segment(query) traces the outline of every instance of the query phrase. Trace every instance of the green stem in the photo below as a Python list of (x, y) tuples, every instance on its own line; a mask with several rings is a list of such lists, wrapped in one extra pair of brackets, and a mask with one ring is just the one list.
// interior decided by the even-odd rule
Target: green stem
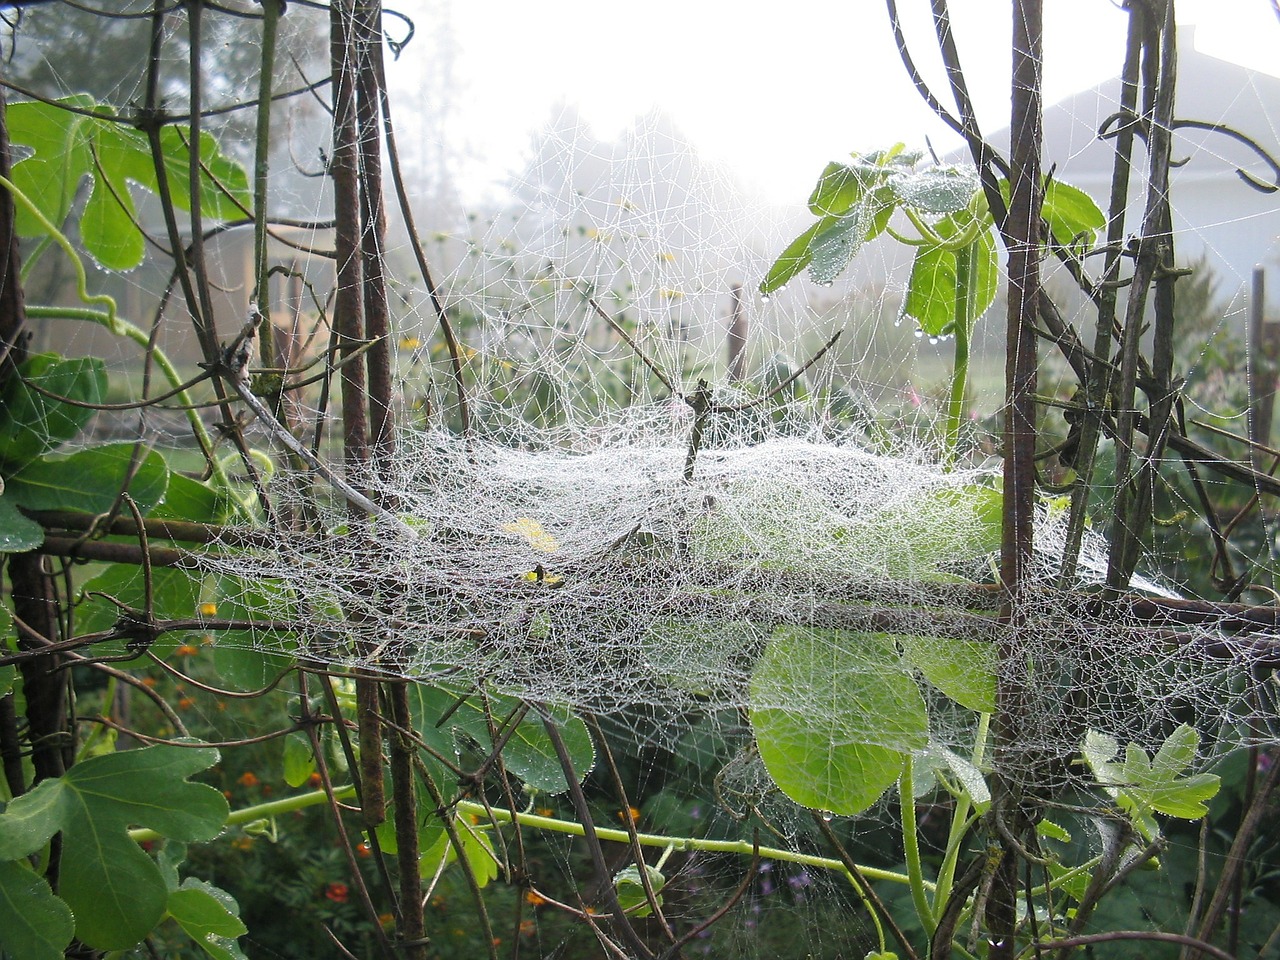
[[(969, 814), (972, 806), (972, 801), (967, 791), (958, 796), (942, 864), (939, 870), (933, 910), (935, 921), (940, 919), (950, 896), (961, 845), (971, 826)], [(979, 770), (984, 757), (990, 722), (990, 713), (980, 713), (971, 762)]]
[(946, 431), (944, 443), (944, 459), (947, 466), (954, 465), (959, 444), (960, 427), (965, 415), (966, 397), (971, 331), (973, 323), (972, 313), (972, 292), (976, 282), (975, 274), (977, 259), (974, 255), (974, 244), (969, 244), (956, 249), (956, 284), (955, 317), (953, 328), (955, 343), (953, 373), (947, 411)]
[[(467, 801), (458, 801), (454, 806), (457, 812), (501, 824), (514, 822), (526, 827), (574, 836), (584, 836), (582, 823), (509, 810)], [(676, 850), (736, 854), (749, 857), (757, 850), (750, 841), (715, 840), (639, 833), (635, 836), (641, 845)], [(250, 806), (231, 812), (225, 822), (226, 827), (281, 815), (327, 802), (325, 791), (319, 790)], [(757, 851), (762, 858), (831, 870), (852, 879), (839, 860), (779, 848), (761, 847)], [(859, 870), (869, 879), (904, 884), (910, 879), (901, 873), (862, 865)], [(621, 843), (631, 843), (627, 830), (597, 827), (596, 834), (602, 840)], [(162, 834), (149, 829), (134, 829), (129, 831), (130, 838), (138, 843), (162, 839)], [(355, 786), (347, 785), (334, 789), (336, 800), (347, 800), (355, 796)], [(925, 889), (932, 891), (933, 884), (924, 883)]]
[(900, 806), (903, 825), (903, 845), (912, 900), (921, 923), (928, 937), (932, 938), (937, 925), (928, 897), (921, 866), (913, 786), (913, 757), (908, 753), (899, 783)]

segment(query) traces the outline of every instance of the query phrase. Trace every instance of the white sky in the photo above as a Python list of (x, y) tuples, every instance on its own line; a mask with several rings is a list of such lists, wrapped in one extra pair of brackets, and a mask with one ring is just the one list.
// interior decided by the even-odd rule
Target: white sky
[[(782, 203), (805, 196), (822, 165), (849, 152), (875, 150), (899, 140), (922, 147), (927, 134), (940, 153), (958, 144), (910, 88), (894, 49), (882, 0), (793, 0), (777, 6), (710, 2), (706, 0), (646, 0), (642, 3), (593, 0), (403, 0), (398, 7), (415, 20), (420, 35), (394, 70), (399, 83), (430, 90), (414, 73), (441, 69), (434, 48), (447, 50), (454, 120), (447, 134), (466, 148), (474, 188), (518, 167), (530, 135), (549, 118), (556, 103), (576, 104), (599, 137), (612, 137), (637, 116), (657, 107), (669, 115), (704, 157), (727, 164), (745, 184)], [(1110, 0), (1046, 0), (1046, 96), (1049, 103), (1118, 73), (1127, 15)], [(953, 0), (950, 4), (962, 56), (984, 128), (995, 129), (1008, 124), (1009, 0)], [(1179, 22), (1196, 24), (1196, 47), (1215, 56), (1280, 73), (1280, 26), (1268, 0), (1177, 0)], [(945, 94), (926, 0), (898, 0), (912, 50), (938, 93)]]

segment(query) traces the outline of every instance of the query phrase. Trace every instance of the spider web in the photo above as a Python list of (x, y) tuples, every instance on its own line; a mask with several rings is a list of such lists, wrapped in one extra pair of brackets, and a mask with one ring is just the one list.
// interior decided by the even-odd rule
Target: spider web
[[(429, 79), (442, 116), (405, 124), (402, 148), (420, 179), (416, 207), (437, 292), (459, 342), (453, 357), (400, 224), (392, 224), (390, 251), (404, 431), (388, 470), (350, 477), (396, 517), (356, 518), (313, 477), (278, 470), (270, 489), (284, 515), (313, 517), (312, 533), (283, 533), (267, 546), (209, 551), (201, 561), (217, 582), (219, 609), (294, 623), (288, 634), (253, 634), (256, 649), (293, 654), (314, 665), (360, 667), (590, 711), (633, 738), (638, 755), (703, 759), (708, 830), (730, 832), (741, 814), (761, 813), (796, 850), (815, 839), (805, 810), (777, 794), (743, 719), (752, 711), (782, 711), (808, 725), (829, 724), (833, 741), (920, 750), (890, 724), (857, 725), (824, 698), (760, 680), (761, 654), (781, 635), (802, 634), (811, 659), (844, 673), (918, 682), (929, 707), (928, 755), (970, 752), (975, 719), (910, 659), (886, 660), (878, 636), (1011, 645), (1013, 662), (1036, 665), (1023, 746), (1028, 766), (1075, 753), (1089, 728), (1154, 749), (1173, 725), (1189, 717), (1204, 734), (1202, 763), (1238, 745), (1271, 739), (1272, 687), (1253, 678), (1249, 649), (1226, 647), (1227, 625), (1211, 618), (1190, 631), (1170, 614), (1171, 644), (1135, 608), (1095, 611), (1074, 598), (1105, 575), (1105, 531), (1090, 531), (1071, 595), (1055, 589), (1064, 535), (1062, 511), (1046, 497), (1036, 527), (1038, 584), (1016, 637), (992, 627), (994, 446), (988, 438), (1001, 411), (993, 375), (980, 376), (960, 467), (945, 463), (938, 446), (950, 344), (928, 342), (899, 319), (909, 256), (885, 239), (866, 246), (834, 286), (799, 278), (767, 300), (755, 292), (768, 267), (806, 222), (793, 210), (781, 214), (698, 149), (661, 111), (641, 114), (618, 136), (599, 135), (572, 105), (557, 106), (500, 185), (478, 193), (433, 182), (466, 165), (445, 138), (457, 103), (440, 75)], [(1237, 166), (1264, 180), (1268, 169), (1220, 134), (1180, 136), (1174, 188), (1178, 249), (1218, 274), (1201, 343), (1187, 346), (1194, 401), (1223, 422), (1243, 424), (1244, 405), (1216, 359), (1241, 332), (1242, 243), (1273, 260), (1277, 204), (1231, 178)], [(330, 199), (297, 170), (325, 150), (323, 113), (297, 103), (279, 111), (283, 149), (273, 187), (284, 214), (323, 221)], [(279, 283), (276, 308), (302, 363), (324, 352), (332, 277), (327, 266), (277, 247), (272, 256), (297, 274)], [(1239, 125), (1265, 145), (1278, 140), (1273, 113), (1258, 128), (1237, 117), (1242, 104), (1267, 100), (1272, 78), (1191, 60), (1183, 90), (1204, 119)], [(1046, 149), (1061, 178), (1105, 199), (1089, 168), (1100, 124), (1119, 104), (1107, 85), (1063, 104), (1061, 138)], [(1133, 591), (1150, 601), (1210, 594), (1190, 576), (1185, 544), (1203, 533), (1190, 520), (1155, 544)], [(744, 931), (779, 889), (795, 904), (817, 875), (776, 865), (781, 884), (761, 873), (740, 910)], [(338, 429), (318, 392), (295, 392), (288, 426), (309, 436)], [(244, 275), (225, 274), (222, 332), (229, 339), (246, 313)], [(1051, 274), (1067, 318), (1088, 332), (1088, 313)], [(1231, 184), (1230, 207), (1195, 192), (1204, 179)], [(329, 232), (301, 226), (293, 237), (303, 245), (331, 246)], [(679, 830), (673, 800), (664, 812), (656, 790), (650, 815)], [(1170, 486), (1173, 511), (1198, 512), (1187, 491)], [(842, 949), (839, 936), (810, 932), (815, 949)], [(141, 273), (121, 281), (140, 295), (156, 289)], [(985, 337), (998, 340), (999, 307), (981, 322)], [(788, 680), (823, 681), (807, 661)], [(466, 404), (454, 392), (455, 364), (462, 369)], [(1252, 558), (1271, 556), (1266, 527)], [(882, 802), (868, 817), (894, 816)], [(688, 871), (715, 867), (695, 857)]]

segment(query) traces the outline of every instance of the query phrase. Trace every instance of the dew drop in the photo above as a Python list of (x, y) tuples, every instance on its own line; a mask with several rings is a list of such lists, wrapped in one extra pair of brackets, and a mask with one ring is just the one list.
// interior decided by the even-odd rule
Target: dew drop
[(821, 811), (820, 814), (821, 819), (825, 822), (830, 823), (833, 818), (833, 814), (829, 811)]
[(929, 345), (937, 345), (939, 342), (939, 338), (935, 336), (929, 336)]
[(831, 279), (818, 279), (814, 281), (817, 285), (826, 288), (832, 287), (834, 281)]
[(917, 339), (921, 339), (925, 336), (923, 330), (917, 328), (914, 332), (914, 335)]

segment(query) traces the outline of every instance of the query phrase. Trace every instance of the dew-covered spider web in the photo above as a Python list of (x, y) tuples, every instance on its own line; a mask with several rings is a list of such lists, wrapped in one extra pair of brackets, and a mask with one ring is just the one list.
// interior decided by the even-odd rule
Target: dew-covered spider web
[[(303, 625), (287, 641), (308, 659), (472, 685), (596, 712), (781, 709), (816, 721), (832, 704), (798, 695), (791, 675), (760, 679), (761, 656), (778, 632), (799, 631), (851, 672), (885, 656), (875, 641), (860, 660), (858, 636), (999, 641), (994, 586), (999, 537), (999, 359), (976, 360), (955, 464), (943, 452), (942, 423), (951, 358), (949, 337), (921, 337), (904, 303), (910, 251), (885, 236), (856, 247), (837, 281), (801, 275), (768, 298), (756, 288), (797, 229), (710, 160), (660, 110), (641, 116), (615, 137), (600, 136), (574, 107), (558, 106), (533, 136), (523, 158), (496, 191), (478, 200), (427, 185), (419, 233), (456, 346), (447, 343), (404, 234), (394, 225), (389, 255), (397, 306), (402, 435), (382, 474), (353, 478), (390, 512), (369, 522), (348, 517), (341, 496), (321, 504), (314, 534), (286, 534), (270, 549), (210, 555), (207, 565), (251, 583), (285, 584), (284, 607), (265, 612)], [(1044, 585), (1013, 643), (1037, 680), (1027, 751), (1070, 752), (1088, 727), (1151, 745), (1183, 714), (1199, 718), (1226, 745), (1265, 736), (1269, 700), (1247, 679), (1251, 645), (1232, 655), (1215, 615), (1191, 629), (1138, 603), (1090, 608), (1087, 598), (1106, 573), (1105, 528), (1088, 530), (1074, 580), (1059, 581), (1066, 508), (1052, 486), (1066, 465), (1048, 457), (1037, 532), (1037, 563)], [(1199, 182), (1211, 179), (1249, 214), (1189, 223), (1187, 248), (1202, 273), (1186, 282), (1198, 332), (1184, 350), (1189, 402), (1229, 424), (1244, 416), (1223, 360), (1243, 334), (1237, 233), (1271, 229), (1275, 201), (1231, 176), (1237, 165), (1263, 181), (1270, 171), (1236, 141), (1194, 129), (1174, 150), (1191, 158), (1173, 184), (1192, 195), (1175, 213), (1192, 221)], [(1106, 83), (1049, 111), (1047, 153), (1061, 178), (1104, 200), (1090, 158), (1113, 150), (1096, 132), (1119, 103)], [(1198, 513), (1186, 489), (1169, 483), (1163, 503), (1181, 537), (1158, 535), (1133, 595), (1173, 600), (1198, 596), (1184, 556)], [(1202, 76), (1224, 75), (1233, 95), (1218, 120), (1280, 81), (1196, 53), (1186, 34), (1187, 100), (1204, 108)], [(1068, 320), (1087, 333), (1090, 316), (1062, 268), (1047, 264), (1048, 282)], [(930, 715), (930, 739), (955, 750), (971, 738), (970, 720), (942, 709)], [(314, 513), (314, 486), (276, 483), (283, 516)], [(1068, 431), (1066, 394), (1045, 411), (1046, 450)], [(1002, 299), (997, 298), (975, 332), (977, 348), (1000, 341)], [(1050, 396), (1068, 369), (1047, 345), (1042, 376)], [(1274, 140), (1274, 121), (1264, 111), (1251, 118), (1258, 143)], [(894, 670), (920, 679), (924, 655), (894, 658)], [(916, 161), (920, 170), (964, 161), (958, 153)], [(311, 424), (316, 414), (300, 392), (294, 423)], [(951, 703), (935, 679), (922, 681), (926, 698)], [(892, 740), (892, 729), (846, 734)]]
[[(673, 831), (731, 833), (739, 821), (758, 816), (793, 851), (815, 842), (806, 808), (890, 819), (883, 782), (856, 811), (807, 800), (813, 792), (779, 774), (778, 742), (822, 732), (833, 755), (849, 745), (918, 756), (922, 786), (981, 776), (974, 747), (1003, 673), (1023, 684), (1020, 741), (1001, 757), (1002, 772), (1053, 790), (1091, 781), (1089, 770), (1067, 764), (1091, 731), (1152, 752), (1183, 722), (1200, 731), (1198, 765), (1274, 737), (1273, 617), (1244, 605), (1274, 600), (1272, 514), (1245, 505), (1262, 487), (1207, 466), (1192, 487), (1174, 454), (1161, 464), (1153, 532), (1130, 583), (1107, 595), (1109, 480), (1104, 453), (1094, 479), (1098, 494), (1070, 576), (1063, 575), (1076, 396), (1069, 365), (1050, 343), (1041, 343), (1042, 457), (1030, 583), (1010, 627), (999, 606), (1003, 297), (994, 291), (975, 327), (969, 381), (954, 437), (947, 426), (955, 337), (921, 330), (908, 300), (913, 250), (887, 233), (863, 240), (876, 211), (833, 254), (841, 268), (800, 272), (766, 297), (759, 288), (788, 244), (822, 214), (803, 202), (825, 163), (892, 149), (890, 138), (867, 142), (851, 116), (842, 152), (811, 157), (812, 176), (784, 206), (713, 158), (661, 108), (640, 112), (619, 131), (600, 132), (571, 102), (557, 104), (538, 127), (510, 131), (521, 144), (504, 170), (479, 186), (466, 178), (465, 99), (449, 86), (450, 30), (423, 39), (431, 6), (401, 56), (438, 43), (420, 62), (424, 107), (403, 93), (415, 74), (395, 64), (391, 106), (429, 283), (392, 201), (386, 258), (394, 323), (397, 431), (393, 451), (369, 468), (342, 465), (336, 379), (286, 391), (277, 422), (251, 424), (248, 436), (264, 453), (274, 527), (233, 528), (196, 561), (209, 575), (219, 621), (263, 620), (272, 630), (214, 631), (218, 643), (295, 656), (312, 668), (354, 668), (589, 714), (641, 756), (642, 815)], [(1251, 458), (1213, 431), (1246, 432), (1246, 284), (1253, 261), (1275, 268), (1279, 220), (1274, 167), (1238, 138), (1201, 126), (1178, 131), (1172, 188), (1176, 257), (1194, 271), (1179, 283), (1181, 392), (1199, 442), (1241, 467)], [(281, 106), (272, 195), (291, 223), (272, 247), (272, 334), (291, 368), (322, 360), (331, 344), (333, 266), (306, 248), (331, 249), (329, 188), (314, 178), (329, 153), (324, 106), (302, 100)], [(1280, 79), (1198, 53), (1186, 34), (1182, 77), (1188, 119), (1235, 126), (1268, 150), (1280, 139)], [(1119, 88), (1105, 81), (1046, 112), (1046, 166), (1105, 210)], [(218, 249), (219, 334), (229, 342), (248, 316), (249, 258), (227, 238)], [(933, 146), (909, 131), (902, 176), (945, 170), (977, 189), (955, 140)], [(1064, 320), (1091, 343), (1094, 311), (1065, 267), (1046, 257), (1046, 285)], [(802, 905), (814, 876), (799, 865), (757, 877), (738, 919), (776, 889)], [(370, 514), (278, 444), (286, 429), (379, 507)], [(1245, 590), (1226, 587), (1199, 489), (1233, 531), (1231, 571), (1260, 570)], [(662, 777), (682, 763), (707, 794), (700, 805), (666, 790)], [(158, 283), (145, 269), (122, 280), (125, 303), (149, 304)], [(936, 222), (956, 210), (924, 193), (912, 215)], [(1129, 232), (1139, 230), (1144, 189), (1138, 148)], [(1080, 248), (1078, 263), (1096, 281), (1099, 233)], [(143, 428), (162, 441), (177, 429), (152, 411)], [(723, 866), (708, 856), (688, 861), (690, 872)]]

